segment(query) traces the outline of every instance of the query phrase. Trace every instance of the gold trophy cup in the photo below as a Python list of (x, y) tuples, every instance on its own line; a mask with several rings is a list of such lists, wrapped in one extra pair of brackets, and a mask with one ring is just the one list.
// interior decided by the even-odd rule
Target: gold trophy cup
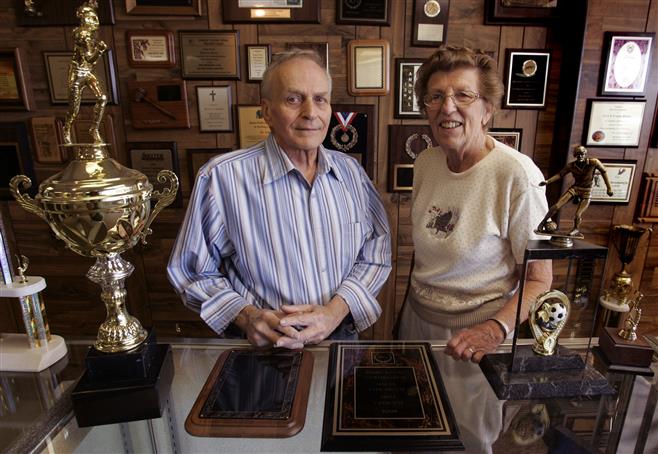
[[(121, 254), (145, 239), (151, 232), (150, 226), (157, 214), (174, 200), (178, 189), (178, 179), (172, 171), (162, 169), (156, 178), (165, 187), (160, 191), (155, 191), (145, 175), (122, 165), (108, 156), (108, 144), (104, 143), (99, 130), (107, 98), (100, 80), (92, 73), (97, 61), (107, 49), (107, 45), (97, 38), (98, 20), (95, 1), (87, 1), (75, 11), (81, 25), (73, 30), (74, 51), (68, 74), (69, 109), (64, 127), (64, 144), (74, 157), (65, 169), (42, 182), (34, 199), (23, 192), (32, 185), (30, 179), (22, 174), (10, 180), (10, 192), (24, 209), (44, 219), (58, 238), (64, 241), (67, 247), (82, 256), (95, 258), (96, 262), (87, 273), (87, 277), (101, 286), (101, 298), (106, 306), (107, 316), (99, 329), (96, 342), (86, 358), (87, 369), (72, 394), (79, 427), (157, 417), (162, 408), (152, 396), (168, 391), (169, 376), (164, 372), (171, 361), (170, 345), (158, 345), (136, 318), (131, 316), (126, 309), (126, 293), (124, 281), (133, 272), (134, 266), (122, 258)], [(80, 108), (82, 93), (85, 89), (91, 90), (96, 99), (92, 124), (89, 131), (94, 143), (73, 143), (71, 132)], [(132, 383), (130, 391), (116, 393), (127, 383)], [(160, 370), (167, 379), (157, 385)], [(114, 389), (114, 394), (108, 394), (108, 388)], [(151, 200), (158, 201), (152, 209)]]
[(628, 312), (633, 298), (636, 292), (632, 284), (631, 276), (626, 270), (627, 265), (631, 263), (634, 258), (640, 240), (644, 233), (652, 229), (631, 225), (617, 225), (613, 227), (613, 243), (618, 252), (622, 264), (622, 268), (619, 272), (615, 274), (608, 288), (599, 299), (602, 306), (614, 312)]

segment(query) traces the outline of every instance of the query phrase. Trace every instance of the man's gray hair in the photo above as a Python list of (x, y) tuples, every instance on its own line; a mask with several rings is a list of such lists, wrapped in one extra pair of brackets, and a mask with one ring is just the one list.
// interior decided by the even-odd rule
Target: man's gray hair
[(321, 56), (315, 50), (309, 49), (292, 48), (283, 52), (278, 53), (273, 56), (272, 61), (264, 73), (261, 85), (261, 97), (265, 99), (271, 99), (272, 93), (272, 80), (279, 66), (288, 61), (295, 58), (306, 59), (312, 61), (325, 71), (329, 86), (329, 93), (331, 93), (332, 87), (332, 77)]

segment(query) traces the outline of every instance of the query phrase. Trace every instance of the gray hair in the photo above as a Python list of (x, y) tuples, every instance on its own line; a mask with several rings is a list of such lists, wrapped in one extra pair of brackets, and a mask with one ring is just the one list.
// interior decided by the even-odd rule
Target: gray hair
[(283, 63), (296, 58), (309, 60), (315, 63), (325, 71), (329, 86), (329, 91), (331, 94), (332, 84), (332, 78), (330, 73), (320, 55), (315, 50), (309, 49), (291, 48), (291, 49), (278, 53), (274, 55), (272, 61), (264, 72), (261, 87), (261, 97), (265, 99), (271, 99), (272, 93), (272, 81), (277, 70)]

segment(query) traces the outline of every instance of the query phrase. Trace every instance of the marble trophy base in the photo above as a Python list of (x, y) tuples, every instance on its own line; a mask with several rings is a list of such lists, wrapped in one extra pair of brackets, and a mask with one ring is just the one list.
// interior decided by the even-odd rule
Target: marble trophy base
[(0, 371), (27, 372), (39, 372), (47, 368), (65, 356), (67, 352), (67, 348), (63, 338), (53, 334), (47, 345), (37, 348), (31, 348), (26, 334), (6, 333), (8, 334), (0, 334)]
[(512, 400), (584, 396), (592, 396), (606, 394), (614, 394), (614, 390), (600, 373), (590, 366), (586, 365), (580, 356), (563, 347), (559, 347), (559, 354), (544, 357), (535, 354), (529, 346), (521, 346), (517, 348), (515, 363), (519, 372), (511, 372), (512, 357), (511, 353), (485, 355), (479, 366), (499, 399)]
[(86, 358), (86, 370), (72, 392), (73, 408), (79, 427), (84, 427), (156, 418), (161, 417), (169, 392), (173, 378), (173, 362), (170, 344), (156, 344), (154, 333), (150, 331), (145, 342), (136, 348), (126, 352), (116, 353), (102, 353), (92, 347)]
[(634, 341), (623, 339), (618, 334), (619, 328), (605, 327), (601, 332), (599, 339), (599, 346), (595, 347), (594, 351), (610, 371), (636, 373), (642, 375), (654, 375), (650, 367), (654, 351), (652, 347), (640, 336)]

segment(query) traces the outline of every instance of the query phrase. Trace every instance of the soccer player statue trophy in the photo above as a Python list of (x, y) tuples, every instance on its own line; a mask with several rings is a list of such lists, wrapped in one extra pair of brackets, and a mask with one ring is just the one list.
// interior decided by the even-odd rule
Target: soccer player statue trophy
[[(87, 273), (88, 278), (102, 287), (101, 298), (106, 305), (107, 317), (99, 329), (96, 341), (86, 358), (87, 369), (73, 392), (74, 409), (80, 426), (84, 426), (158, 417), (162, 408), (151, 408), (144, 402), (154, 402), (152, 393), (161, 393), (169, 387), (156, 381), (171, 360), (170, 346), (156, 344), (152, 331), (145, 330), (137, 319), (129, 314), (126, 307), (126, 292), (124, 281), (133, 272), (134, 266), (122, 258), (121, 254), (145, 239), (151, 232), (150, 226), (157, 214), (174, 200), (178, 189), (178, 179), (171, 170), (161, 170), (156, 179), (165, 186), (161, 191), (155, 191), (145, 175), (122, 165), (107, 155), (110, 144), (105, 143), (99, 131), (107, 99), (101, 80), (94, 75), (94, 67), (108, 47), (97, 36), (99, 24), (96, 1), (87, 1), (75, 11), (81, 24), (73, 30), (73, 55), (69, 69), (68, 88), (69, 108), (64, 127), (64, 146), (71, 150), (74, 158), (64, 170), (43, 181), (34, 200), (23, 191), (31, 186), (31, 179), (21, 174), (9, 181), (11, 193), (24, 209), (44, 219), (58, 238), (64, 241), (67, 247), (82, 256), (95, 258), (96, 262)], [(93, 119), (90, 129), (91, 143), (73, 143), (71, 131), (79, 112), (82, 94), (88, 88), (94, 95)], [(120, 392), (123, 383), (128, 388), (125, 393)], [(151, 200), (158, 201), (152, 209)]]
[[(576, 146), (573, 151), (574, 161), (569, 162), (559, 173), (540, 183), (540, 186), (544, 186), (560, 179), (571, 172), (574, 179), (573, 185), (563, 193), (556, 203), (550, 207), (548, 212), (534, 232), (541, 235), (550, 235), (550, 243), (563, 247), (573, 247), (573, 239), (583, 239), (584, 237), (579, 230), (582, 220), (582, 215), (589, 206), (594, 178), (596, 170), (600, 173), (606, 186), (608, 196), (612, 196), (613, 192), (604, 166), (597, 158), (587, 158), (587, 149), (583, 146)], [(573, 200), (578, 205), (575, 213), (573, 229), (568, 232), (559, 232), (557, 223), (552, 219), (566, 203)]]

